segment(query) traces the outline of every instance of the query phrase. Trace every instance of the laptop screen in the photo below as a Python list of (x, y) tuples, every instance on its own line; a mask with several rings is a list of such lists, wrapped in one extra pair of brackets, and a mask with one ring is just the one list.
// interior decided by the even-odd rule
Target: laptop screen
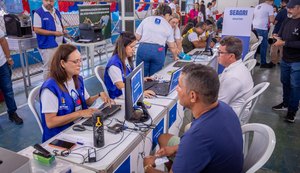
[(179, 77), (181, 72), (181, 68), (172, 73), (172, 78), (171, 76), (170, 84), (169, 93), (173, 92), (176, 88), (177, 84), (178, 86)]
[(210, 46), (212, 40), (213, 34), (215, 32), (211, 32), (210, 34), (209, 32), (209, 35), (206, 41), (206, 44), (205, 51), (209, 51), (211, 49)]

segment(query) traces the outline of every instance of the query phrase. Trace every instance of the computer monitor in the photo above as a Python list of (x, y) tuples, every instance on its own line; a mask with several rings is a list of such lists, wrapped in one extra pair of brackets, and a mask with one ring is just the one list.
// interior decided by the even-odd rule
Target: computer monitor
[(182, 68), (181, 68), (177, 69), (177, 70), (173, 72), (172, 77), (170, 81), (170, 86), (169, 93), (173, 92), (176, 88), (177, 84), (178, 85), (180, 73), (181, 73)]
[(142, 63), (136, 67), (129, 75), (125, 77), (125, 120), (133, 122), (144, 122), (148, 120), (149, 118), (149, 114), (143, 103), (143, 93), (144, 85), (143, 87), (144, 81), (143, 83), (144, 77), (144, 64)]

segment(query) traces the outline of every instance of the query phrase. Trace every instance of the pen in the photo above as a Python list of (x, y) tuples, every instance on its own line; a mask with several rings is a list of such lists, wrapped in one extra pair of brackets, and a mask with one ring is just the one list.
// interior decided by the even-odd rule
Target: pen
[(84, 143), (80, 142), (75, 142), (80, 145), (84, 145)]

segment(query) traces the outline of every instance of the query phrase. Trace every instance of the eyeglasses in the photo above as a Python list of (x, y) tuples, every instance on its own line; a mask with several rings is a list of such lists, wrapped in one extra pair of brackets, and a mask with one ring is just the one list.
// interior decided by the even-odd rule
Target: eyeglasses
[(67, 60), (75, 64), (78, 64), (82, 62), (82, 59), (78, 59), (74, 60)]
[(222, 54), (230, 54), (232, 53), (228, 52), (217, 51), (217, 55), (220, 56)]

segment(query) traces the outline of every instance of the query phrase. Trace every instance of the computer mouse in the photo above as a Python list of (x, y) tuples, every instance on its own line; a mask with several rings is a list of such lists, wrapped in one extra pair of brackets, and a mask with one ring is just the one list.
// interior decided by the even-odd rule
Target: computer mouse
[(72, 127), (73, 131), (84, 131), (87, 129), (82, 125), (76, 124), (78, 125), (75, 125)]

